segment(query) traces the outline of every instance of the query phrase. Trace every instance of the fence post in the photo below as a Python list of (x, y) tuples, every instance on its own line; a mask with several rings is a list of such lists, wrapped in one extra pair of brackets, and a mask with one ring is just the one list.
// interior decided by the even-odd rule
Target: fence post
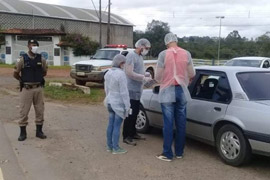
[(215, 59), (212, 59), (212, 66), (215, 66)]

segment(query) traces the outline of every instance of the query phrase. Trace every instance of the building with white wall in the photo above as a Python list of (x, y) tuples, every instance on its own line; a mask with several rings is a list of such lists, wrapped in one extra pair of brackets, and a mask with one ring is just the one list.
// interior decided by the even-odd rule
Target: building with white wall
[[(13, 0), (0, 0), (0, 28), (5, 36), (5, 41), (0, 43), (1, 44), (0, 53), (0, 60), (10, 64), (10, 63), (14, 63), (19, 56), (21, 52), (25, 51), (27, 47), (27, 38), (34, 37), (40, 42), (40, 51), (48, 60), (49, 64), (56, 65), (65, 65), (70, 64), (72, 56), (70, 48), (58, 47), (57, 45), (59, 42), (61, 36), (67, 33), (78, 33), (89, 37), (93, 40), (99, 42), (99, 18), (95, 10), (86, 9), (39, 3), (27, 1)], [(125, 44), (132, 48), (133, 45), (133, 24), (121, 17), (115, 14), (111, 14), (111, 18), (110, 34), (111, 44)], [(101, 27), (102, 33), (102, 46), (106, 45), (107, 35), (107, 26), (108, 16), (107, 12), (102, 12), (102, 23)]]

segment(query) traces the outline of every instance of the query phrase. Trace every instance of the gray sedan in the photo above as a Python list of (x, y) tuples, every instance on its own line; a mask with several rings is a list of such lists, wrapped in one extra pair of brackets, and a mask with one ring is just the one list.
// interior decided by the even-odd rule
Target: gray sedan
[[(186, 130), (187, 136), (206, 143), (216, 146), (218, 152), (222, 160), (226, 163), (233, 166), (238, 166), (249, 161), (252, 153), (270, 156), (270, 71), (263, 69), (243, 67), (208, 66), (210, 67), (200, 67), (196, 68), (196, 75), (189, 87), (190, 95), (187, 106), (187, 126)], [(148, 133), (152, 126), (162, 128), (163, 124), (161, 109), (158, 99), (159, 86), (152, 89), (144, 89), (141, 101), (141, 106), (136, 125), (137, 130), (142, 133)]]

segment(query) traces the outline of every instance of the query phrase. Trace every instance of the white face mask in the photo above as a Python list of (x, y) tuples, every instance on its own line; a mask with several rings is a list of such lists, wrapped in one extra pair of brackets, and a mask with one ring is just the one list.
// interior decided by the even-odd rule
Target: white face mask
[(31, 51), (33, 52), (31, 53), (37, 54), (38, 48), (40, 47), (36, 46), (32, 46)]
[(149, 50), (143, 49), (143, 52), (142, 50), (141, 55), (146, 56), (144, 55), (148, 55), (146, 54), (150, 51)]

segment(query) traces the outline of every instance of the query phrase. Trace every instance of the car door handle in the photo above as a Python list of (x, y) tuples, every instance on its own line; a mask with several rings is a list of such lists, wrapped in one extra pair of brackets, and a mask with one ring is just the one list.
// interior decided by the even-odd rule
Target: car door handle
[(219, 107), (214, 107), (214, 110), (217, 111), (221, 111), (221, 108)]

